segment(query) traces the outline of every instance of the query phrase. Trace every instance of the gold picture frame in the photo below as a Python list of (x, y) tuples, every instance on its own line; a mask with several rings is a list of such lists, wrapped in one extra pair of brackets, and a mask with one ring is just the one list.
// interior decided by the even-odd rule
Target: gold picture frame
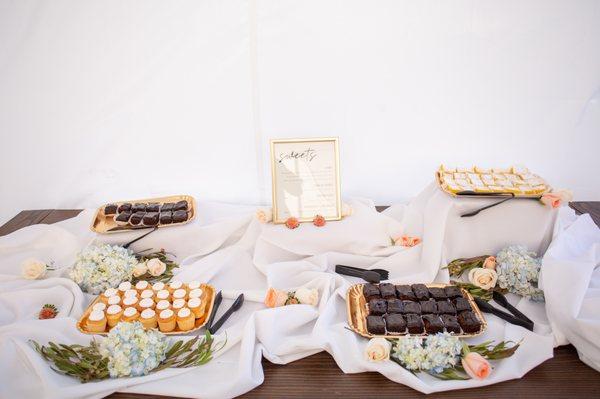
[[(323, 216), (327, 221), (340, 220), (342, 216), (342, 209), (339, 160), (339, 139), (335, 137), (320, 137), (318, 138), (302, 138), (274, 139), (270, 140), (270, 156), (272, 181), (273, 223), (282, 224), (291, 216), (297, 217), (300, 222), (312, 221), (316, 214)], [(317, 152), (326, 155), (318, 160), (326, 159), (321, 172), (324, 179), (331, 179), (333, 186), (330, 193), (323, 195), (321, 191), (317, 192), (322, 197), (326, 197), (328, 201), (323, 201), (324, 209), (330, 208), (328, 211), (312, 211), (302, 212), (302, 204), (298, 205), (299, 214), (290, 214), (288, 206), (282, 212), (281, 202), (285, 193), (280, 191), (284, 189), (280, 180), (278, 165), (283, 163), (284, 159), (289, 159), (293, 157), (296, 164), (301, 160), (312, 161), (317, 158)], [(302, 151), (298, 152), (292, 150), (286, 155), (278, 150), (277, 146), (284, 147), (288, 150), (295, 145)], [(297, 179), (296, 184), (303, 185), (303, 177), (297, 172), (291, 172), (286, 168), (286, 172), (295, 173), (293, 177)], [(307, 209), (316, 209), (319, 204), (306, 205)], [(314, 184), (315, 179), (312, 169), (310, 175)], [(330, 198), (331, 194), (335, 196), (334, 200)], [(313, 144), (313, 149), (309, 144)], [(329, 154), (330, 149), (333, 153)]]

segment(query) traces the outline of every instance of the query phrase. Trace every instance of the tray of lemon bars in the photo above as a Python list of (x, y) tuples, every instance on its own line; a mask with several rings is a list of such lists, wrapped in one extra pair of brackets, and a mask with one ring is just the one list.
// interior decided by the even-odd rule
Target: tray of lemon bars
[(167, 335), (186, 334), (197, 330), (205, 325), (214, 305), (215, 291), (213, 286), (195, 281), (184, 283), (174, 280), (167, 284), (160, 282), (151, 284), (147, 281), (139, 281), (134, 285), (128, 282), (123, 282), (116, 288), (110, 288), (101, 294), (92, 302), (78, 322), (77, 327), (80, 332), (87, 334), (105, 335), (120, 322), (127, 322), (140, 321), (146, 329), (157, 329)]
[(436, 179), (441, 189), (452, 196), (469, 197), (502, 197), (511, 196), (525, 198), (538, 198), (545, 193), (550, 191), (551, 187), (539, 176), (530, 172), (527, 168), (520, 167), (498, 168), (485, 169), (476, 166), (471, 168), (448, 168), (442, 165), (436, 173)]

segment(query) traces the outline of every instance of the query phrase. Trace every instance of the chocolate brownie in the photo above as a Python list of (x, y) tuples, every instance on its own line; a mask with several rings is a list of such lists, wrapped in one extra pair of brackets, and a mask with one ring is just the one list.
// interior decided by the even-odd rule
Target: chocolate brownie
[(408, 331), (411, 334), (422, 334), (424, 331), (424, 325), (420, 315), (414, 314), (408, 314), (405, 316), (407, 325)]
[(369, 315), (366, 319), (367, 329), (369, 333), (374, 334), (381, 335), (385, 334), (385, 324), (384, 320), (382, 316)]
[(369, 314), (374, 315), (382, 315), (386, 313), (387, 311), (387, 304), (386, 300), (382, 299), (371, 299), (368, 304), (368, 306)]
[(396, 293), (398, 298), (402, 300), (412, 300), (412, 301), (416, 300), (416, 297), (412, 289), (409, 285), (396, 285)]
[(173, 221), (172, 216), (172, 212), (168, 211), (166, 212), (162, 212), (160, 213), (160, 217), (159, 219), (161, 224), (171, 224)]
[(393, 314), (402, 313), (404, 308), (402, 301), (398, 299), (394, 298), (393, 299), (389, 299), (387, 302), (387, 312), (391, 314)]
[(184, 222), (188, 219), (188, 215), (187, 211), (181, 210), (176, 210), (178, 211), (174, 211), (172, 216), (174, 224), (175, 223)]
[(119, 223), (117, 224), (121, 224), (128, 223), (131, 216), (132, 215), (131, 212), (121, 212), (115, 217), (115, 221)]
[(117, 213), (117, 210), (118, 208), (116, 204), (107, 204), (104, 209), (104, 214), (107, 215), (113, 215)]
[(423, 284), (413, 284), (411, 287), (415, 295), (417, 300), (422, 301), (424, 301), (429, 299), (429, 291), (427, 287)]
[(373, 284), (368, 283), (363, 285), (363, 295), (368, 303), (371, 299), (373, 299), (377, 298), (381, 298), (380, 291), (378, 286)]
[(144, 203), (136, 203), (132, 206), (131, 210), (135, 213), (138, 212), (145, 212), (146, 210), (146, 204)]
[(460, 312), (465, 311), (472, 310), (471, 306), (468, 300), (462, 297), (454, 299), (454, 304), (456, 308), (456, 311), (460, 313)]
[(407, 301), (403, 301), (403, 306), (404, 308), (403, 313), (406, 314), (421, 314), (421, 307), (419, 303), (417, 302)]
[(131, 203), (124, 203), (120, 205), (119, 204), (118, 211), (119, 213), (129, 211), (131, 211), (132, 206)]
[(462, 292), (460, 288), (457, 286), (452, 285), (444, 287), (444, 290), (448, 298), (455, 298), (462, 297)]
[(402, 315), (398, 314), (388, 314), (384, 316), (386, 324), (386, 328), (389, 333), (404, 333), (406, 329), (406, 322)]
[(447, 332), (452, 333), (460, 334), (461, 330), (461, 328), (457, 320), (456, 316), (444, 314), (445, 315), (441, 315), (441, 319)]
[(178, 201), (178, 202), (174, 204), (173, 210), (176, 211), (180, 210), (185, 211), (189, 210), (188, 209), (188, 202), (184, 200), (180, 201)]
[(146, 211), (149, 212), (159, 212), (160, 208), (160, 205), (157, 203), (150, 203), (146, 205)]
[(423, 316), (422, 317), (425, 329), (428, 334), (434, 334), (436, 333), (443, 332), (444, 325), (440, 319), (437, 315), (428, 314)]
[(437, 304), (438, 314), (456, 314), (456, 310), (453, 304), (446, 300), (442, 300), (444, 301), (438, 301)]
[(481, 323), (475, 314), (471, 311), (464, 311), (459, 314), (457, 318), (460, 325), (462, 329), (465, 333), (474, 333), (479, 332), (481, 327)]
[(447, 296), (444, 289), (442, 288), (441, 288), (432, 287), (428, 288), (430, 296), (434, 299), (437, 300), (442, 300), (447, 299)]
[(381, 293), (381, 297), (385, 299), (396, 298), (395, 287), (393, 284), (387, 283), (382, 283), (378, 285)]
[(130, 219), (129, 222), (133, 225), (139, 225), (142, 221), (143, 218), (145, 214), (145, 212), (137, 212), (133, 214), (132, 214)]
[(165, 203), (161, 206), (160, 211), (163, 212), (168, 212), (173, 211), (174, 203)]
[(158, 224), (159, 220), (159, 214), (156, 212), (148, 212), (144, 215), (143, 220), (143, 224), (149, 226), (154, 226)]
[(436, 314), (438, 313), (436, 301), (432, 300), (430, 300), (426, 301), (420, 302), (421, 310), (422, 314)]

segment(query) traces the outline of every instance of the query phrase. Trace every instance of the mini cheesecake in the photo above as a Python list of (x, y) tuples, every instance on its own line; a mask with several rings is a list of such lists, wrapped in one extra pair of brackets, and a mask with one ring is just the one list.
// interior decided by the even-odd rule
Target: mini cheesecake
[(110, 288), (100, 295), (100, 299), (103, 303), (107, 304), (108, 303), (108, 299), (112, 296), (118, 295), (118, 290), (113, 288)]
[(121, 317), (121, 321), (126, 322), (132, 322), (138, 320), (139, 316), (138, 310), (134, 307), (127, 307), (123, 312), (122, 316)]
[(140, 294), (140, 298), (142, 299), (149, 298), (153, 298), (155, 294), (155, 292), (151, 289), (144, 289)]
[(123, 310), (121, 306), (117, 305), (112, 305), (110, 306), (109, 306), (106, 312), (107, 323), (110, 328), (114, 327), (120, 320), (123, 313)]
[(200, 282), (196, 280), (191, 280), (187, 285), (187, 286), (190, 291), (194, 289), (200, 288), (201, 287), (201, 283)]
[(187, 292), (185, 289), (181, 288), (173, 291), (172, 296), (173, 300), (181, 299), (185, 300), (187, 297)]
[(137, 307), (138, 304), (138, 300), (137, 296), (127, 296), (122, 299), (121, 305), (125, 308), (133, 307)]
[(138, 281), (135, 286), (135, 288), (141, 295), (141, 292), (147, 289), (151, 288), (149, 283), (147, 282), (149, 281), (142, 280), (140, 281)]
[(170, 332), (174, 330), (176, 326), (176, 316), (173, 310), (167, 309), (160, 312), (157, 320), (158, 324), (159, 330), (164, 333), (166, 332)]
[(100, 311), (104, 312), (105, 311), (107, 306), (106, 305), (104, 302), (98, 302), (92, 306), (92, 311)]
[(145, 309), (140, 315), (139, 320), (146, 329), (152, 329), (157, 327), (157, 319), (156, 312), (152, 309)]
[(152, 290), (156, 292), (160, 291), (161, 290), (165, 289), (165, 284), (161, 282), (157, 282), (152, 285)]
[(152, 298), (143, 298), (145, 299), (141, 299), (138, 303), (138, 308), (141, 313), (144, 309), (146, 309), (151, 308), (152, 310), (155, 306), (155, 304)]
[(193, 329), (195, 325), (195, 318), (194, 314), (189, 308), (185, 307), (180, 309), (177, 313), (177, 325), (181, 331), (188, 331)]
[(170, 302), (166, 300), (160, 300), (162, 301), (158, 301), (155, 308), (158, 313), (160, 313), (162, 310), (169, 309), (171, 306)]
[(155, 296), (156, 302), (158, 302), (164, 300), (169, 301), (170, 299), (170, 294), (168, 290), (161, 290), (157, 292), (156, 291)]
[(119, 294), (122, 296), (124, 295), (125, 291), (130, 290), (132, 287), (131, 283), (127, 281), (120, 283), (118, 287)]
[(205, 307), (203, 302), (200, 298), (196, 297), (190, 299), (187, 303), (187, 307), (193, 312), (196, 319), (198, 319), (202, 317), (204, 313)]
[(123, 292), (123, 298), (129, 297), (134, 296), (132, 297), (137, 297), (138, 295), (138, 291), (135, 289), (129, 289)]
[(88, 316), (86, 323), (86, 330), (90, 332), (101, 333), (105, 332), (107, 323), (107, 319), (103, 311), (97, 310), (93, 310)]
[(199, 288), (195, 288), (190, 290), (188, 296), (190, 299), (193, 298), (201, 298), (203, 293), (203, 290)]
[(183, 288), (183, 284), (182, 282), (177, 280), (174, 280), (170, 282), (168, 286), (168, 289), (171, 294), (175, 291)]
[(115, 305), (119, 305), (121, 302), (121, 298), (119, 295), (115, 295), (108, 298), (107, 302), (107, 306)]
[(186, 303), (185, 299), (175, 299), (172, 303), (171, 307), (176, 311), (184, 307)]

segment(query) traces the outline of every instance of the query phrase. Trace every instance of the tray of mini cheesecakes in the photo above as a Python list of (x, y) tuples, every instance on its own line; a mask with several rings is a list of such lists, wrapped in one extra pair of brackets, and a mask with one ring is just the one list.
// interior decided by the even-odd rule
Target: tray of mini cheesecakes
[(362, 336), (368, 338), (378, 337), (391, 338), (402, 336), (424, 336), (444, 332), (460, 337), (473, 337), (481, 334), (487, 328), (487, 323), (482, 313), (469, 292), (455, 285), (443, 284), (427, 284), (395, 285), (390, 283), (370, 284), (353, 284), (348, 290), (346, 299), (348, 322), (350, 329)]
[(206, 323), (214, 305), (215, 291), (214, 286), (196, 281), (185, 283), (174, 280), (167, 284), (160, 282), (152, 283), (145, 281), (139, 281), (134, 285), (128, 282), (123, 282), (116, 288), (110, 288), (95, 298), (79, 320), (77, 326), (80, 332), (87, 334), (95, 334), (106, 335), (118, 322), (128, 322), (139, 321), (147, 329), (156, 329), (168, 335), (186, 334), (202, 328)]
[(114, 202), (102, 205), (97, 209), (90, 229), (101, 234), (107, 234), (146, 228), (158, 227), (158, 228), (182, 225), (187, 223), (194, 219), (196, 214), (196, 206), (194, 198), (188, 195), (174, 195), (176, 196), (159, 197), (126, 201)]
[(441, 165), (436, 174), (437, 183), (441, 189), (452, 196), (463, 197), (502, 197), (511, 196), (525, 198), (537, 198), (552, 189), (540, 176), (530, 172), (527, 168), (522, 167), (496, 168), (481, 168), (476, 166), (469, 168), (449, 168)]

